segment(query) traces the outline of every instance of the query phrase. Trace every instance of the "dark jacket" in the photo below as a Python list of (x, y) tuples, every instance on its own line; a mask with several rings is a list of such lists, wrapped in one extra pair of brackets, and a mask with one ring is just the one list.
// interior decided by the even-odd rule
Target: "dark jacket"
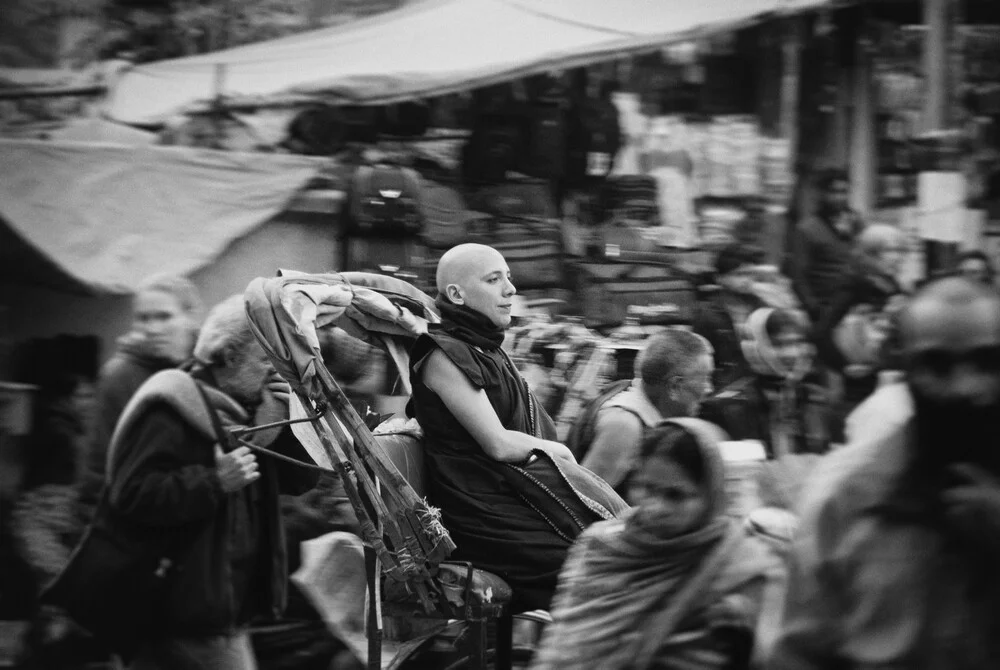
[(713, 387), (717, 392), (738, 380), (752, 375), (743, 353), (738, 328), (741, 324), (734, 323), (731, 312), (726, 306), (727, 301), (739, 302), (747, 314), (764, 305), (760, 300), (752, 296), (737, 296), (716, 286), (703, 286), (699, 292), (699, 300), (692, 326), (694, 332), (706, 338), (713, 346), (715, 368), (713, 375)]
[(895, 279), (882, 273), (868, 263), (859, 260), (851, 264), (849, 272), (846, 279), (835, 293), (829, 306), (822, 314), (815, 326), (815, 338), (819, 355), (822, 362), (833, 370), (842, 371), (849, 363), (834, 343), (833, 335), (837, 327), (853, 307), (861, 305), (870, 305), (877, 311), (884, 309), (890, 298), (903, 292), (901, 287)]
[[(286, 604), (287, 562), (278, 491), (299, 495), (316, 484), (316, 473), (258, 454), (260, 480), (235, 493), (224, 494), (215, 470), (214, 443), (191, 425), (170, 405), (162, 401), (151, 404), (120, 439), (120, 460), (107, 495), (124, 529), (141, 534), (177, 552), (178, 567), (164, 613), (164, 635), (201, 635), (224, 634), (258, 617), (277, 618)], [(305, 462), (311, 460), (287, 427), (268, 448)]]
[(98, 380), (96, 396), (96, 414), (81, 475), (81, 489), (80, 500), (83, 505), (91, 508), (96, 504), (103, 486), (107, 452), (116, 424), (128, 402), (142, 384), (158, 371), (175, 367), (175, 363), (151, 355), (146, 352), (136, 338), (126, 335), (120, 339), (118, 349), (101, 369)]
[(827, 217), (820, 215), (810, 218), (800, 225), (795, 232), (791, 251), (788, 261), (788, 271), (799, 299), (812, 320), (816, 322), (830, 305), (848, 273), (854, 256), (853, 244), (863, 225), (859, 217), (854, 213), (853, 231), (848, 235), (841, 234)]

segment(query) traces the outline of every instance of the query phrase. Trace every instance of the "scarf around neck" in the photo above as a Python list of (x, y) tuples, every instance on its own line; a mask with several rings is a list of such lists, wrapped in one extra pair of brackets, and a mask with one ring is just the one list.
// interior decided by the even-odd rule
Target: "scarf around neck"
[(428, 328), (432, 331), (440, 331), (485, 350), (498, 350), (504, 341), (505, 329), (496, 325), (481, 313), (464, 305), (453, 304), (441, 295), (434, 301), (440, 312), (442, 319), (441, 324), (430, 324)]

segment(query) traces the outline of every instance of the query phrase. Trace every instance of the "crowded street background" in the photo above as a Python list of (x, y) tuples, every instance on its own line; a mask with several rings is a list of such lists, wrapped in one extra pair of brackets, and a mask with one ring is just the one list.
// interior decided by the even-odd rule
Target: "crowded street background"
[(1000, 597), (993, 574), (1000, 556), (1000, 207), (1000, 4), (990, 0), (401, 0), (5, 2), (0, 54), (0, 667), (28, 670), (294, 670), (506, 668), (995, 668), (1000, 661)]

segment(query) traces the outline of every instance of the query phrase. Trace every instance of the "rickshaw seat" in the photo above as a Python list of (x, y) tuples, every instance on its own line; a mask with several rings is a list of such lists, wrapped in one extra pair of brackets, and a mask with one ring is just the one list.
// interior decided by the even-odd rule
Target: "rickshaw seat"
[[(421, 605), (419, 597), (403, 584), (386, 579), (382, 591), (384, 612), (388, 615), (438, 619), (461, 619), (471, 627), (470, 650), (473, 659), (472, 667), (485, 668), (486, 628), (489, 621), (497, 621), (497, 655), (495, 667), (499, 670), (510, 669), (512, 657), (512, 589), (499, 575), (476, 568), (468, 562), (454, 561), (443, 561), (437, 567), (436, 581), (448, 606), (433, 614), (426, 613)], [(413, 433), (402, 428), (402, 424), (393, 419), (373, 430), (373, 435), (410, 485), (421, 496), (425, 495), (425, 472), (423, 467), (422, 440)]]
[[(456, 611), (462, 611), (473, 616), (485, 616), (496, 615), (509, 606), (512, 596), (511, 587), (498, 575), (476, 568), (468, 563), (453, 561), (445, 561), (438, 566), (437, 580), (449, 605)], [(387, 582), (384, 597), (387, 605), (419, 607), (419, 600), (401, 587), (391, 582)]]

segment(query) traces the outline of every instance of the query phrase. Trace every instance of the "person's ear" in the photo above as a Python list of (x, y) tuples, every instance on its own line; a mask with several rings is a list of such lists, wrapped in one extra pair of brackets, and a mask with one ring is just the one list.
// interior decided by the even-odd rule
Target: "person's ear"
[(454, 304), (460, 305), (464, 304), (464, 297), (462, 294), (461, 288), (455, 284), (449, 284), (446, 288), (446, 295), (450, 301)]

